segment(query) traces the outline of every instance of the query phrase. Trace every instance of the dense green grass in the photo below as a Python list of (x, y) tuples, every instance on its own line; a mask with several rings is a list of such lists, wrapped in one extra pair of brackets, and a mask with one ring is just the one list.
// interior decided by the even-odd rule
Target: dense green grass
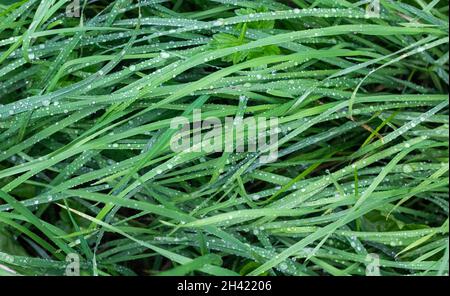
[[(379, 255), (381, 275), (448, 275), (449, 244), (448, 161), (448, 1), (415, 0), (395, 1), (381, 0), (381, 17), (367, 17), (365, 2), (338, 0), (247, 1), (233, 0), (150, 0), (82, 1), (82, 18), (66, 17), (65, 10), (72, 1), (56, 0), (0, 1), (0, 275), (65, 274), (67, 254), (79, 254), (82, 275), (180, 275), (199, 274), (222, 275), (364, 275), (370, 254)], [(259, 163), (257, 153), (174, 153), (168, 145), (173, 132), (169, 127), (171, 119), (182, 114), (190, 115), (195, 107), (222, 119), (238, 115), (280, 118), (279, 157), (274, 163)]]

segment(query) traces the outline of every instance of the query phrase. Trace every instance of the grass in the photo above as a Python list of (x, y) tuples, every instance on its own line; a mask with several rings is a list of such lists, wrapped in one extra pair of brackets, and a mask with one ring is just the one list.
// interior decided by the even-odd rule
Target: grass
[[(66, 16), (67, 0), (0, 1), (0, 275), (65, 275), (69, 256), (78, 255), (82, 275), (364, 275), (377, 257), (381, 275), (447, 275), (449, 266), (448, 139), (448, 1), (381, 1), (380, 17), (367, 16), (365, 1), (329, 1), (151, 0), (81, 1), (81, 17)], [(169, 144), (175, 131), (169, 128), (172, 117), (192, 115), (194, 109), (201, 109), (204, 117), (277, 117), (279, 121), (279, 156), (273, 163), (260, 163), (257, 152), (172, 152)]]

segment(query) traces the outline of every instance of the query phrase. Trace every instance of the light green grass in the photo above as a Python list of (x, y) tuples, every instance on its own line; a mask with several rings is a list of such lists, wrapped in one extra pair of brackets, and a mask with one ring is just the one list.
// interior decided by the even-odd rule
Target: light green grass
[[(82, 1), (82, 18), (67, 17), (64, 10), (71, 1), (57, 0), (0, 1), (0, 275), (64, 275), (67, 254), (78, 254), (83, 275), (364, 275), (369, 254), (379, 255), (381, 275), (448, 275), (449, 244), (448, 237), (448, 82), (448, 1), (381, 1), (381, 17), (367, 17), (363, 1), (330, 1), (150, 0)], [(200, 107), (204, 117), (262, 116), (280, 118), (279, 158), (273, 163), (260, 163), (256, 153), (174, 153), (168, 144), (175, 131), (169, 128), (171, 119), (181, 115), (189, 116)]]

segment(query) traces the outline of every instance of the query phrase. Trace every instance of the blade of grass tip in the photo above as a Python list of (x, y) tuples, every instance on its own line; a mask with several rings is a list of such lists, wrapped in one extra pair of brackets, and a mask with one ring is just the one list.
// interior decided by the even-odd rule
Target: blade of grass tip
[[(327, 80), (347, 74), (360, 69), (366, 68), (371, 65), (377, 63), (382, 60), (390, 57), (400, 53), (406, 50), (415, 46), (418, 46), (426, 42), (431, 41), (437, 37), (432, 36), (428, 36), (428, 37), (406, 47), (401, 49), (398, 51), (367, 62), (361, 63), (350, 67), (346, 67), (346, 68), (340, 71), (329, 76), (322, 81), (316, 83), (312, 86), (306, 91), (297, 99), (293, 102), (291, 106), (286, 113), (292, 112), (296, 108), (313, 92), (322, 84), (326, 82)], [(362, 83), (365, 79), (362, 79), (364, 80), (360, 82)]]
[(396, 254), (396, 257), (398, 257), (402, 254), (424, 243), (433, 237), (436, 233), (431, 233), (417, 240), (410, 244), (406, 247)]
[(270, 269), (279, 264), (290, 256), (296, 253), (299, 249), (303, 248), (308, 244), (323, 236), (325, 236), (334, 231), (340, 226), (344, 225), (349, 219), (353, 220), (357, 218), (357, 213), (362, 211), (364, 208), (364, 202), (371, 194), (395, 165), (397, 163), (409, 153), (417, 148), (414, 144), (420, 144), (424, 139), (416, 139), (411, 146), (397, 154), (380, 173), (369, 187), (358, 200), (349, 213), (339, 220), (324, 227), (289, 247), (273, 258), (267, 261), (251, 273), (251, 275), (257, 275)]
[(359, 188), (358, 171), (356, 167), (354, 169), (354, 188), (355, 186), (354, 190), (355, 198), (359, 199)]
[(445, 252), (441, 260), (441, 263), (438, 270), (437, 275), (440, 276), (444, 275), (444, 274), (446, 270), (448, 274), (449, 258), (449, 252), (450, 248), (449, 244), (449, 240), (447, 237)]
[(351, 97), (349, 101), (348, 111), (351, 118), (353, 118), (353, 105), (355, 101), (357, 92), (362, 85), (369, 76), (377, 71), (390, 65), (394, 63), (416, 54), (424, 52), (424, 51), (432, 48), (449, 42), (449, 38), (446, 37), (424, 45), (418, 47), (393, 59), (374, 69), (369, 72), (358, 84), (352, 93)]
[(284, 185), (268, 199), (264, 201), (260, 202), (255, 203), (261, 205), (269, 203), (278, 196), (283, 193), (294, 185), (294, 184), (303, 179), (311, 173), (325, 161), (331, 157), (335, 152), (332, 153), (327, 155), (323, 160), (316, 162), (310, 166), (305, 170), (297, 176)]

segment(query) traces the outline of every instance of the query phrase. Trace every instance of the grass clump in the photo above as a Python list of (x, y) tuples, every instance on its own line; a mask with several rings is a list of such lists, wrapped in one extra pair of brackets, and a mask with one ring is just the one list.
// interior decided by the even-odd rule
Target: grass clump
[[(78, 256), (82, 275), (363, 275), (376, 271), (383, 275), (443, 275), (448, 273), (449, 244), (448, 239), (448, 1), (380, 1), (379, 16), (366, 12), (366, 4), (358, 1), (328, 1), (152, 0), (80, 1), (80, 17), (65, 8), (73, 2), (60, 0), (0, 1), (0, 275), (55, 275), (67, 273), (67, 256)], [(258, 153), (216, 152), (175, 152), (170, 149), (171, 119), (181, 115), (191, 116), (194, 108), (222, 120), (231, 116), (279, 118), (278, 159), (269, 163), (258, 162)]]

